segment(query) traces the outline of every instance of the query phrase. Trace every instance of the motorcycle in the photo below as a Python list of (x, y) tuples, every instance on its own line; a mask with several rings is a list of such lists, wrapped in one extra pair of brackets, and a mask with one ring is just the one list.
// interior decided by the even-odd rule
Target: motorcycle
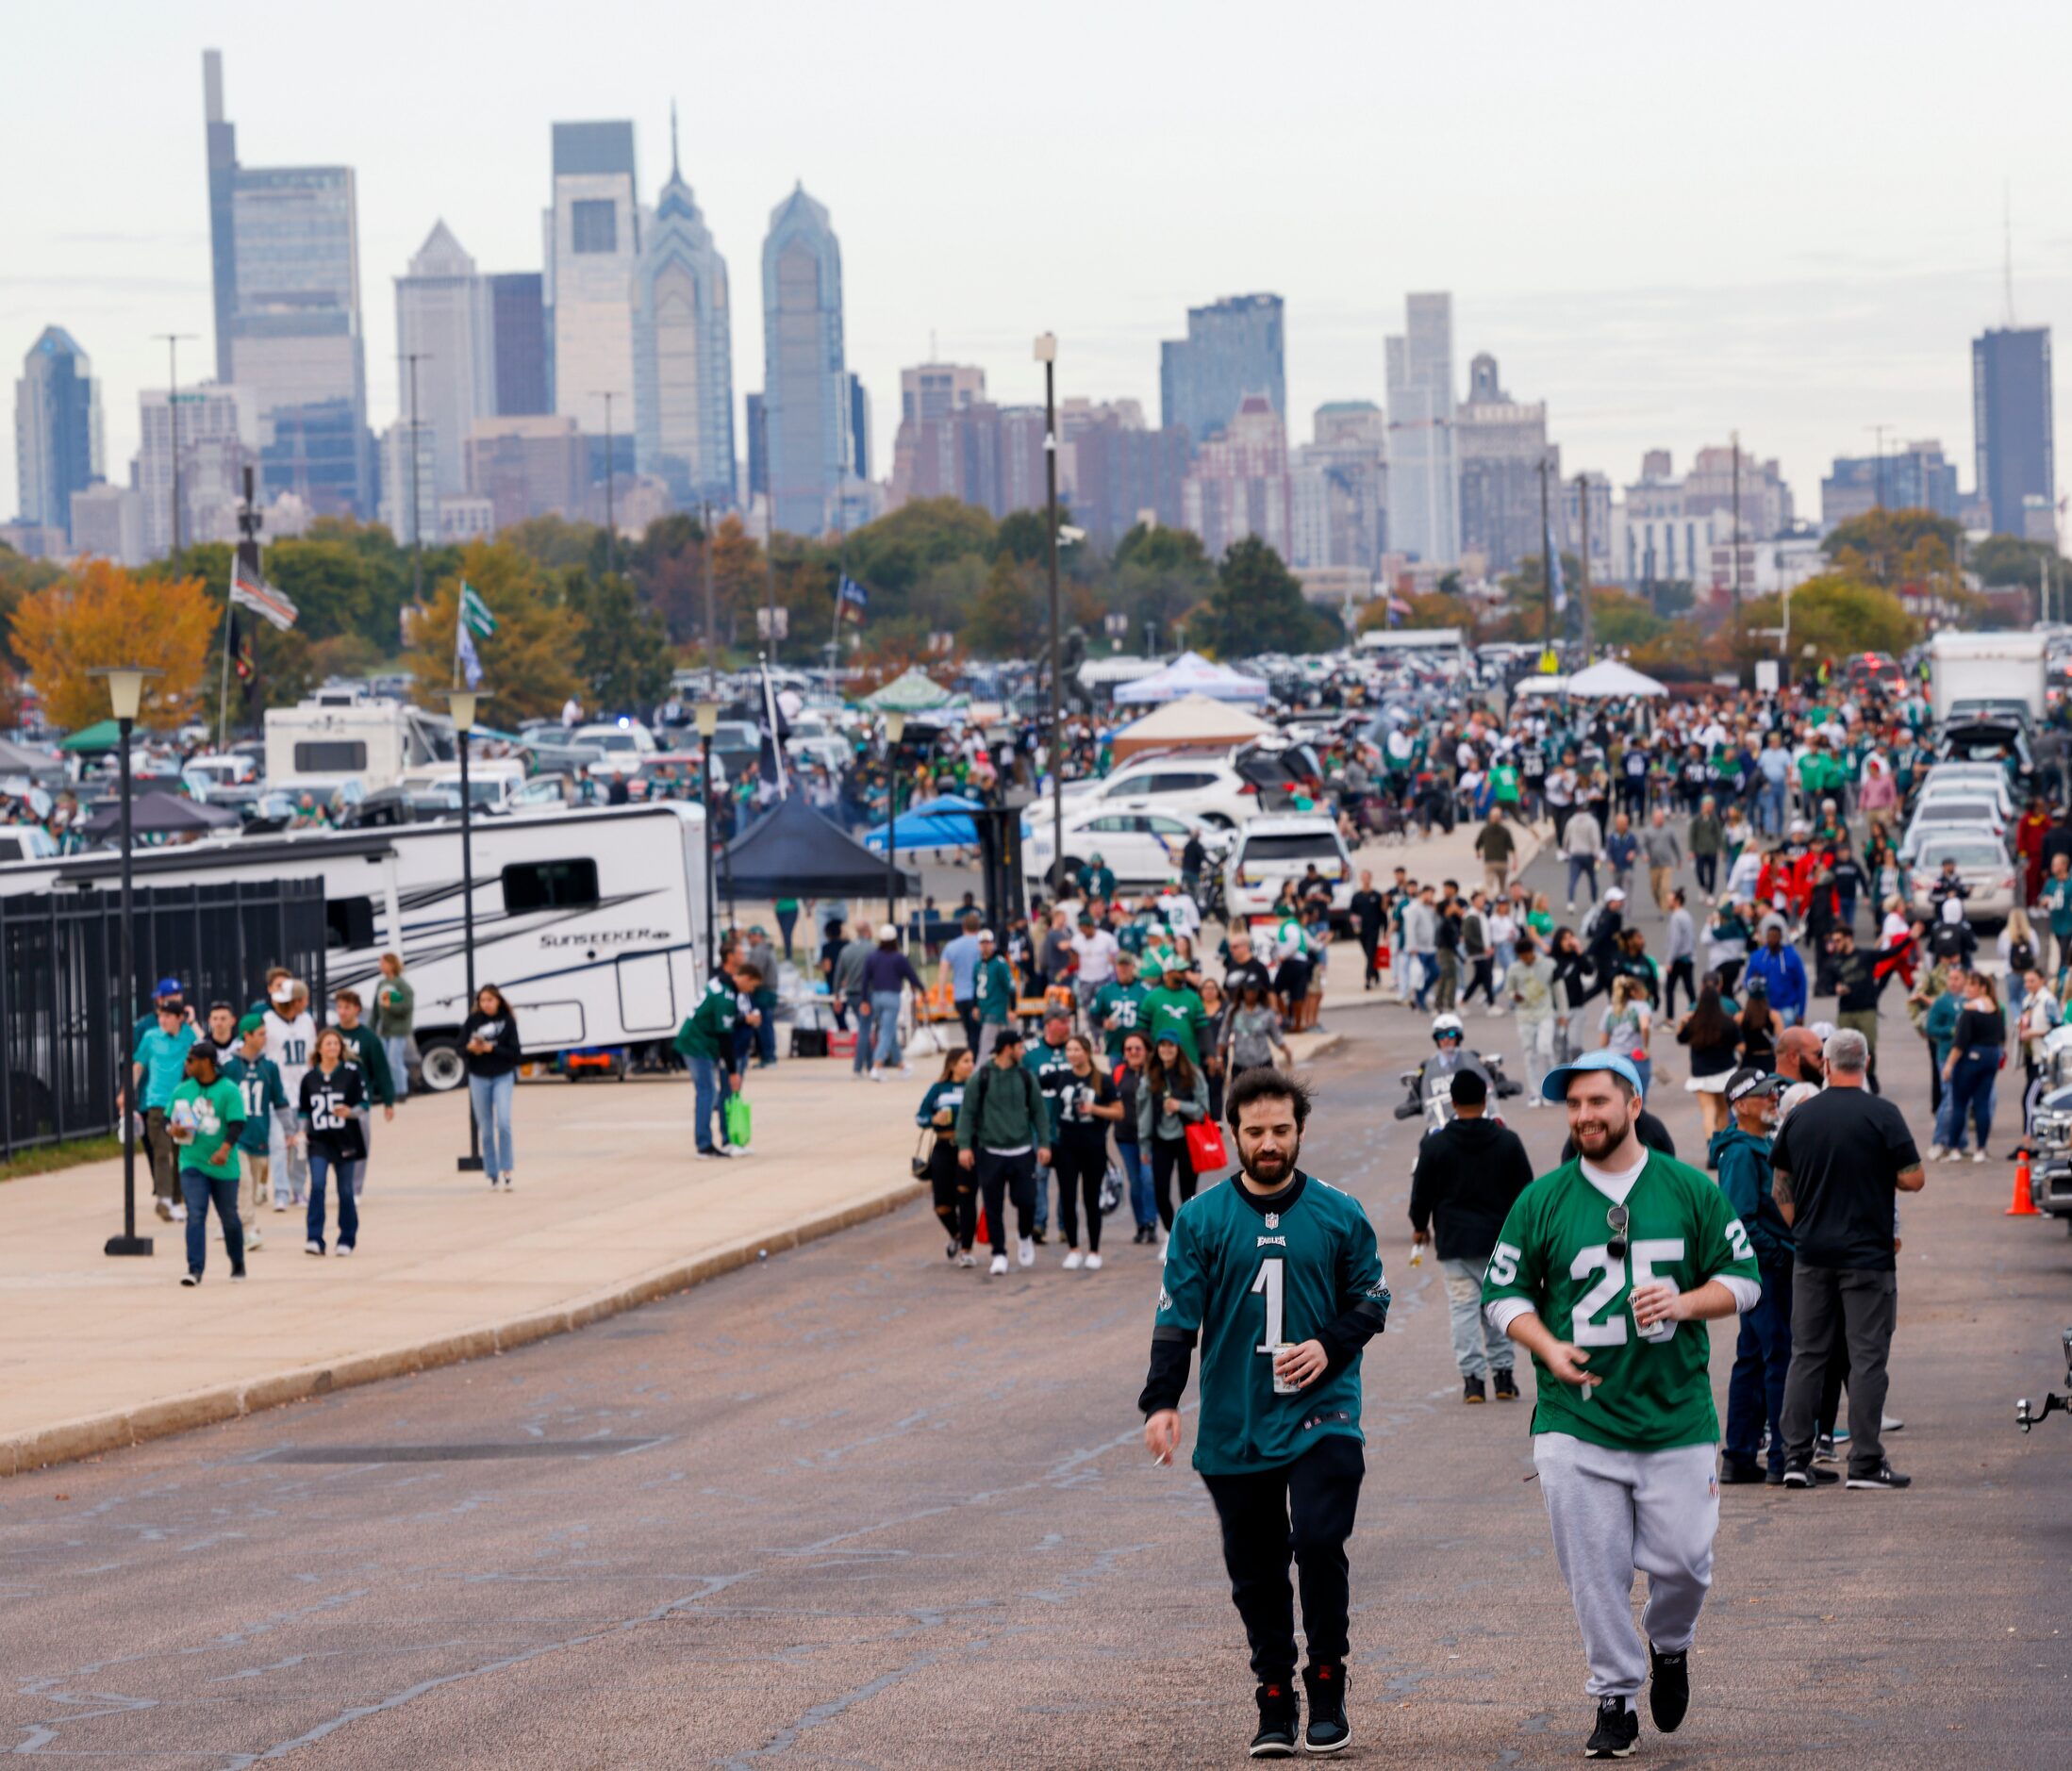
[[(2072, 1413), (2072, 1398), (2047, 1392), (2040, 1407), (2035, 1407), (2027, 1397), (2017, 1400), (2016, 1422), (2026, 1435), (2034, 1425), (2055, 1412)], [(2066, 1361), (2068, 1388), (2072, 1388), (2072, 1329), (2065, 1329), (2062, 1336)]]
[(1441, 1129), (1457, 1117), (1451, 1098), (1452, 1076), (1466, 1069), (1482, 1075), (1491, 1098), (1509, 1099), (1523, 1093), (1523, 1084), (1505, 1076), (1501, 1058), (1465, 1049), (1435, 1052), (1417, 1068), (1401, 1072), (1399, 1080), (1406, 1085), (1407, 1099), (1393, 1111), (1397, 1120), (1424, 1117), (1426, 1136)]

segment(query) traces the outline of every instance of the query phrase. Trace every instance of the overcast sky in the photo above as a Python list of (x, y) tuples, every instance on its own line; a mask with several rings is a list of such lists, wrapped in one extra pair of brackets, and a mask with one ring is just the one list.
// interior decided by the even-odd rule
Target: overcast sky
[[(632, 117), (643, 203), (667, 174), (669, 102), (680, 103), (684, 168), (731, 269), (736, 403), (761, 383), (760, 248), (770, 211), (799, 179), (829, 209), (842, 246), (849, 360), (871, 393), (880, 472), (897, 422), (898, 370), (928, 356), (983, 364), (996, 399), (1040, 399), (1030, 339), (1057, 332), (1060, 394), (1137, 397), (1157, 422), (1158, 339), (1181, 334), (1185, 306), (1257, 290), (1285, 298), (1292, 440), (1324, 400), (1384, 397), (1383, 345), (1412, 289), (1454, 292), (1457, 383), (1474, 351), (1495, 352), (1513, 397), (1547, 400), (1566, 465), (1633, 478), (1648, 445), (1689, 453), (1738, 426), (1745, 449), (1782, 458), (1804, 512), (1817, 513), (1819, 477), (1835, 453), (1869, 454), (1873, 436), (1940, 438), (1973, 483), (1968, 339), (2002, 316), (2001, 189), (2012, 184), (2016, 318), (2072, 334), (2072, 181), (2064, 176), (2072, 6), (1995, 2), (1965, 19), (1944, 3), (1529, 6), (1055, 0), (1041, 8), (781, 0), (728, 8), (371, 0), (314, 11), (240, 0), (107, 0), (12, 9), (0, 144), (0, 348), (9, 382), (42, 325), (70, 328), (104, 380), (109, 477), (126, 480), (141, 387), (164, 385), (162, 331), (194, 332), (181, 378), (213, 370), (200, 52), (221, 47), (244, 164), (347, 163), (357, 169), (361, 292), (373, 426), (396, 414), (393, 279), (440, 216), (485, 271), (539, 269), (553, 121)], [(12, 425), (0, 423), (0, 508), (14, 509)], [(2069, 447), (2070, 362), (2057, 375), (2060, 447)]]

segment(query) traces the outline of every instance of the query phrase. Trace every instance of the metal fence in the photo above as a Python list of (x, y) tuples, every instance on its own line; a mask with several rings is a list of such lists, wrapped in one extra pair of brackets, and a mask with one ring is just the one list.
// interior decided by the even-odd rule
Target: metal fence
[[(121, 909), (119, 891), (33, 893), (0, 900), (0, 1159), (40, 1145), (111, 1133), (119, 1127), (115, 1098), (134, 1051), (134, 1029), (120, 969)], [(324, 1000), (325, 902), (322, 881), (299, 879), (142, 888), (134, 892), (137, 1013), (148, 1009), (150, 989), (159, 978), (177, 977), (199, 1015), (213, 1001), (228, 1001), (241, 1013), (262, 995), (264, 971), (277, 963), (309, 984), (319, 1012)]]

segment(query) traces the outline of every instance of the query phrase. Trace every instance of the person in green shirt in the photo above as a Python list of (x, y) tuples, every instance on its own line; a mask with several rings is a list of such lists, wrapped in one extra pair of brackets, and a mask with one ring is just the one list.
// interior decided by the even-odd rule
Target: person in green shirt
[(246, 1118), (243, 1094), (235, 1084), (219, 1076), (214, 1047), (205, 1041), (191, 1045), (184, 1059), (184, 1079), (175, 1086), (168, 1110), (169, 1130), (179, 1150), (180, 1179), (187, 1204), (187, 1271), (180, 1282), (185, 1286), (199, 1286), (205, 1270), (207, 1217), (213, 1201), (235, 1282), (245, 1278), (243, 1228), (239, 1208), (239, 1145)]
[(143, 1113), (146, 1147), (152, 1172), (155, 1206), (160, 1219), (178, 1222), (186, 1217), (186, 1207), (180, 1200), (177, 1151), (168, 1131), (167, 1109), (184, 1079), (186, 1055), (198, 1039), (194, 1026), (185, 1018), (184, 1004), (177, 999), (160, 999), (156, 1011), (157, 1025), (143, 1032), (134, 1052), (130, 1103)]
[(382, 1041), (397, 1101), (406, 1100), (409, 1091), (407, 1051), (414, 1026), (414, 988), (406, 977), (401, 956), (390, 952), (381, 955), (381, 981), (374, 988), (373, 1030)]
[(1089, 865), (1083, 883), (1089, 899), (1110, 900), (1114, 897), (1117, 882), (1115, 873), (1106, 864), (1102, 855), (1097, 852), (1090, 856)]
[(1103, 1034), (1103, 1051), (1112, 1064), (1121, 1061), (1124, 1039), (1138, 1024), (1142, 1004), (1148, 994), (1148, 986), (1138, 979), (1136, 955), (1124, 952), (1116, 956), (1117, 976), (1098, 988), (1088, 1010), (1095, 1026)]
[(279, 1067), (265, 1055), (265, 1031), (263, 1016), (248, 1015), (238, 1024), (239, 1051), (223, 1068), (224, 1077), (240, 1088), (246, 1114), (238, 1143), (242, 1177), (240, 1215), (244, 1226), (244, 1244), (247, 1254), (262, 1246), (263, 1234), (257, 1218), (261, 1204), (271, 1192), (270, 1131), (274, 1115), (290, 1108)]
[(745, 962), (737, 950), (723, 956), (721, 975), (711, 979), (694, 1013), (685, 1020), (674, 1041), (674, 1049), (685, 1057), (694, 1084), (695, 1154), (700, 1159), (730, 1158), (725, 1121), (725, 1103), (741, 1085), (735, 1052), (735, 1031), (738, 1014), (738, 993), (754, 985)]
[[(1720, 1432), (1710, 1382), (1708, 1321), (1750, 1310), (1761, 1300), (1760, 1269), (1748, 1233), (1709, 1176), (1641, 1144), (1642, 1082), (1627, 1057), (1601, 1050), (1548, 1072), (1541, 1098), (1565, 1104), (1578, 1156), (1540, 1177), (1516, 1200), (1500, 1233), (1484, 1275), (1483, 1299), (1490, 1324), (1532, 1351), (1539, 1379), (1533, 1424), (1533, 1452), (1560, 1566), (1581, 1629), (1598, 1715), (1585, 1757), (1626, 1757), (1638, 1737), (1639, 1718), (1631, 1702), (1647, 1680), (1654, 1725), (1666, 1734), (1680, 1726), (1689, 1702), (1688, 1655), (1710, 1577), (1718, 1514), (1716, 1457)], [(1638, 1554), (1649, 1569), (1645, 1656), (1630, 1610)]]
[(2038, 902), (2047, 914), (2049, 931), (2056, 944), (2050, 976), (2062, 983), (2068, 966), (2072, 966), (2072, 857), (2059, 852), (2052, 856), (2049, 872), (2043, 885)]
[(989, 929), (979, 931), (980, 958), (974, 975), (974, 1003), (979, 1025), (978, 1062), (987, 1061), (1002, 1031), (1014, 1021), (1017, 994), (1011, 965), (998, 953), (995, 936)]
[(1176, 951), (1167, 950), (1152, 955), (1147, 963), (1160, 974), (1161, 982), (1147, 991), (1138, 1005), (1138, 1019), (1154, 1050), (1158, 1039), (1170, 1036), (1196, 1068), (1201, 1067), (1200, 1036), (1208, 1027), (1207, 1012), (1200, 995), (1186, 985), (1186, 963)]

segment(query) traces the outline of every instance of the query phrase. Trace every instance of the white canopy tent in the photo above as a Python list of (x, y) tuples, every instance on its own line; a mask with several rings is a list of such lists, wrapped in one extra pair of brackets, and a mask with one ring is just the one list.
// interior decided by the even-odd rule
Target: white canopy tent
[(1116, 703), (1129, 704), (1173, 702), (1188, 695), (1199, 695), (1217, 702), (1253, 702), (1267, 699), (1270, 691), (1268, 683), (1208, 660), (1192, 651), (1185, 653), (1156, 674), (1123, 684), (1115, 691)]
[(1274, 732), (1272, 723), (1240, 707), (1218, 702), (1200, 694), (1190, 694), (1146, 714), (1117, 733), (1112, 740), (1112, 756), (1117, 763), (1149, 749), (1225, 750)]
[(1158, 660), (1128, 655), (1116, 655), (1111, 657), (1088, 659), (1079, 670), (1079, 682), (1086, 687), (1110, 687), (1156, 675), (1165, 668)]
[(1577, 697), (1612, 699), (1662, 697), (1668, 693), (1662, 683), (1616, 660), (1603, 660), (1569, 676), (1566, 682), (1566, 693)]

